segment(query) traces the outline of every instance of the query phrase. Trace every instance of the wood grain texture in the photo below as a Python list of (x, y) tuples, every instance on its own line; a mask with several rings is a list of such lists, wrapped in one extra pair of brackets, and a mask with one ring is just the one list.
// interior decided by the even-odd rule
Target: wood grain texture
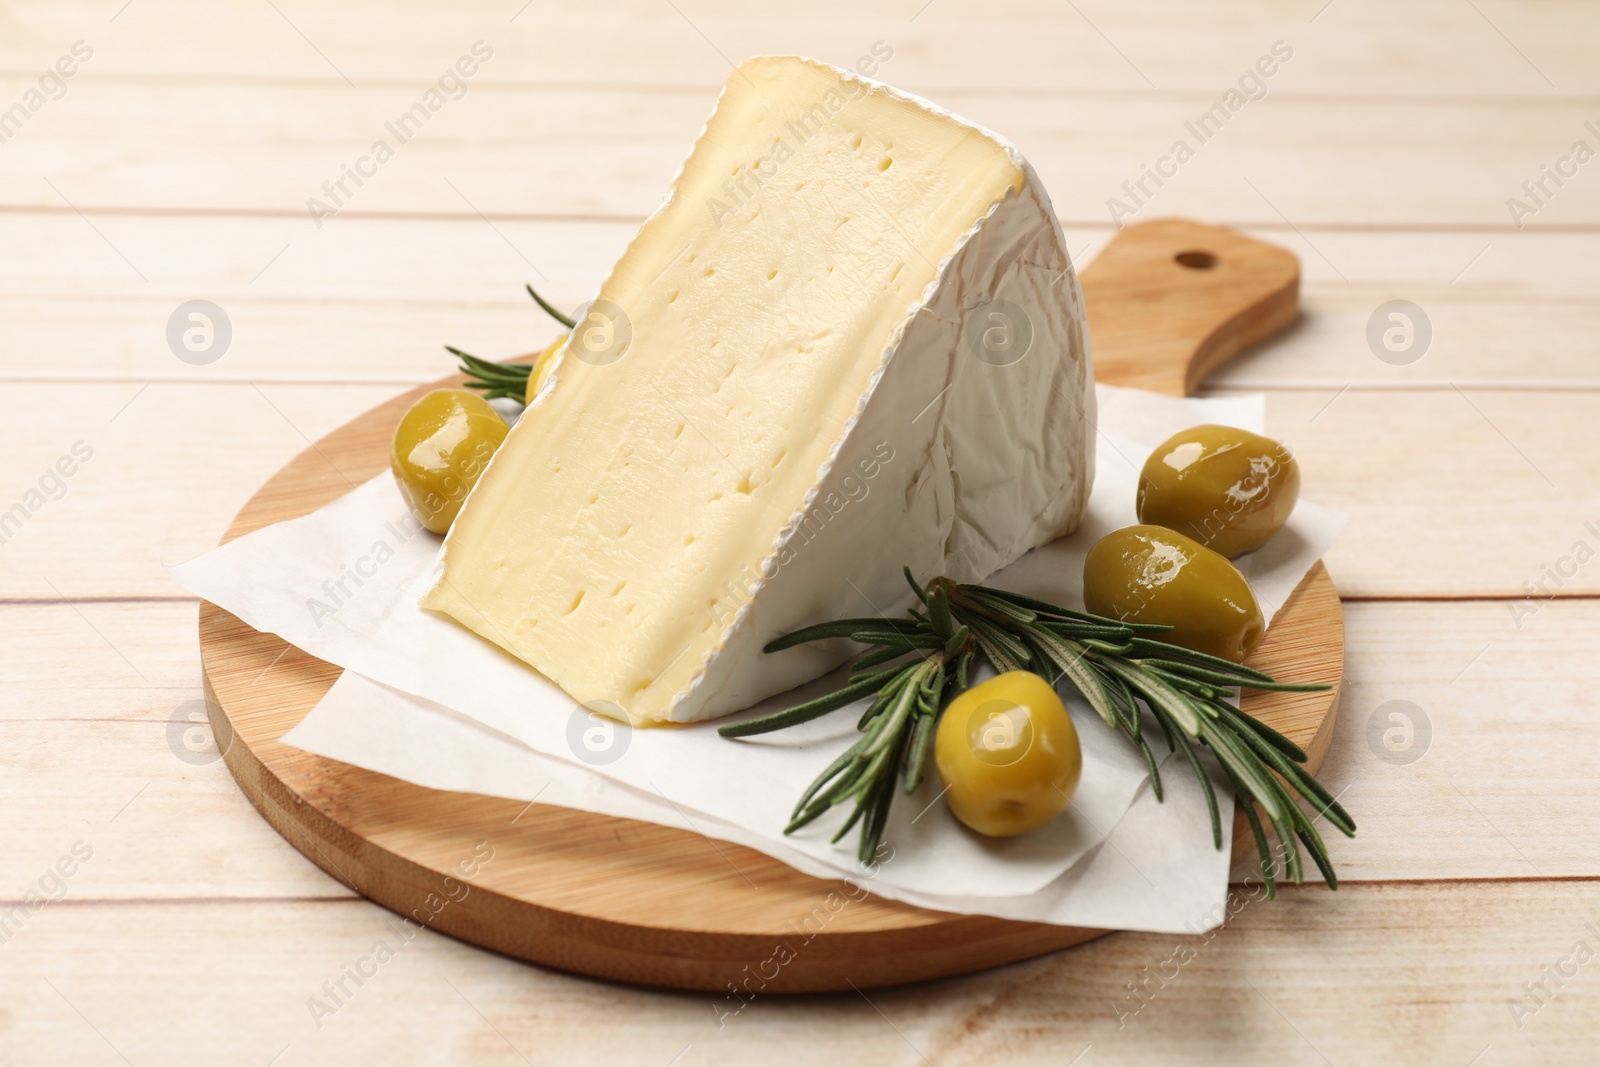
[[(488, 355), (540, 348), (553, 327), (517, 284), (524, 277), (559, 305), (573, 307), (591, 295), (637, 228), (632, 222), (496, 221), (492, 227), (480, 219), (340, 218), (319, 232), (303, 219), (114, 216), (93, 220), (151, 279), (145, 283), (74, 214), (0, 213), (0, 361), (0, 378), (145, 380), (422, 383), (447, 368), (443, 342)], [(1302, 257), (1302, 315), (1292, 328), (1221, 369), (1206, 384), (1262, 389), (1355, 383), (1364, 388), (1481, 388), (1499, 384), (1600, 387), (1600, 310), (1591, 296), (1600, 286), (1594, 235), (1570, 233), (1396, 233), (1366, 228), (1298, 233), (1281, 224), (1247, 233), (1292, 248)], [(232, 319), (235, 334), (225, 357), (203, 368), (179, 362), (162, 340), (167, 319), (176, 305), (201, 294), (219, 303)], [(1377, 306), (1396, 297), (1413, 300), (1432, 317), (1434, 340), (1423, 358), (1405, 367), (1385, 363), (1366, 349), (1365, 322)], [(1115, 230), (1068, 226), (1066, 239), (1076, 261), (1089, 267)]]
[[(917, 91), (964, 86), (1045, 92), (1080, 88), (1105, 93), (1210, 91), (1230, 82), (1278, 37), (1294, 43), (1299, 90), (1355, 96), (1505, 94), (1526, 97), (1600, 90), (1588, 45), (1600, 30), (1600, 14), (1586, 0), (1546, 0), (1534, 6), (1499, 0), (1482, 4), (1490, 23), (1454, 0), (1418, 0), (1399, 9), (1380, 0), (1346, 0), (1312, 24), (1318, 10), (1269, 0), (1229, 0), (1200, 8), (1183, 0), (1151, 0), (1133, 7), (1105, 0), (1079, 2), (1080, 14), (1049, 0), (998, 0), (982, 5), (934, 5), (922, 13), (894, 0), (824, 0), (802, 7), (754, 8), (737, 0), (686, 0), (680, 4), (544, 2), (522, 12), (492, 0), (407, 6), (405, 24), (392, 23), (392, 6), (373, 0), (334, 5), (282, 2), (282, 17), (266, 5), (177, 0), (125, 15), (107, 32), (108, 12), (92, 0), (62, 0), (4, 11), (0, 65), (22, 78), (52, 62), (75, 37), (109, 38), (88, 69), (109, 76), (222, 83), (243, 79), (321, 85), (334, 94), (371, 83), (420, 91), (477, 37), (493, 43), (497, 55), (478, 76), (485, 82), (556, 87), (619, 85), (652, 92), (687, 87), (711, 91), (725, 79), (729, 64), (752, 54), (797, 52), (849, 66), (878, 39), (895, 46), (895, 78)], [(551, 47), (551, 41), (604, 41), (607, 62), (597, 65), (592, 53)], [(1502, 26), (1539, 65), (1525, 63), (1494, 28)]]
[[(1352, 521), (1325, 560), (1344, 597), (1524, 597), (1546, 567), (1570, 555), (1591, 521), (1600, 526), (1600, 480), (1594, 478), (1590, 427), (1600, 420), (1600, 390), (1505, 383), (1495, 388), (1395, 389), (1334, 380), (1268, 394), (1267, 432), (1291, 445), (1302, 460), (1305, 498), (1351, 513)], [(15, 502), (76, 439), (94, 446), (96, 456), (5, 545), (7, 565), (0, 568), (0, 600), (183, 595), (161, 567), (201, 555), (274, 468), (349, 417), (395, 394), (395, 385), (163, 382), (0, 382), (10, 407), (8, 468), (0, 474), (0, 501)], [(1600, 592), (1600, 567), (1584, 565), (1538, 595), (1593, 596)], [(1285, 366), (1295, 349), (1291, 344), (1275, 361)], [(1359, 359), (1376, 363), (1362, 345)]]
[[(708, 70), (708, 83), (677, 91), (605, 86), (497, 87), (474, 80), (468, 94), (443, 106), (420, 133), (402, 143), (388, 128), (422, 90), (390, 83), (329, 92), (327, 86), (241, 82), (208, 85), (95, 79), (92, 63), (68, 94), (4, 146), (8, 164), (0, 173), (0, 207), (75, 215), (42, 175), (83, 212), (265, 216), (309, 242), (360, 217), (434, 215), (466, 220), (564, 217), (637, 221), (652, 210), (710, 111), (727, 71)], [(1041, 94), (907, 82), (901, 51), (878, 74), (1011, 138), (1035, 166), (1065, 224), (1111, 224), (1120, 219), (1181, 215), (1239, 224), (1347, 225), (1352, 221), (1406, 227), (1459, 225), (1515, 232), (1505, 199), (1572, 143), (1595, 117), (1591, 98), (1560, 96), (1503, 99), (1393, 98), (1377, 94), (1332, 100), (1292, 89), (1305, 79), (1293, 60), (1264, 83), (1271, 91), (1202, 137), (1196, 124), (1275, 38), (1266, 35), (1255, 52), (1215, 70), (1214, 81), (1196, 92)], [(1600, 225), (1600, 199), (1574, 186), (1524, 221), (1534, 229)], [(365, 156), (371, 180), (326, 191)], [(379, 168), (370, 164), (373, 143), (381, 138), (396, 154)], [(27, 81), (0, 79), (0, 99), (16, 99)], [(1180, 139), (1195, 153), (1179, 168), (1170, 161)], [(1147, 177), (1158, 164), (1167, 176), (1158, 187)], [(118, 131), (138, 126), (139, 139), (119, 138)], [(325, 217), (316, 222), (307, 204), (315, 199)], [(1447, 186), (1433, 179), (1443, 170), (1454, 176)], [(147, 115), (174, 116), (160, 123), (143, 123)], [(282, 116), (314, 116), (317, 120), (284, 122)]]
[[(190, 1063), (293, 1067), (327, 1064), (409, 1064), (590, 1067), (702, 1067), (888, 1065), (895, 1067), (1065, 1067), (1091, 1045), (1076, 1067), (1263, 1067), (1382, 1064), (1464, 1067), (1491, 1045), (1475, 1067), (1591, 1067), (1600, 1000), (1586, 968), (1519, 1029), (1506, 1004), (1572, 948), (1600, 907), (1600, 881), (1354, 886), (1331, 896), (1319, 886), (1283, 892), (1273, 903), (1250, 903), (1213, 937), (1124, 933), (1062, 953), (966, 978), (877, 991), (739, 1001), (720, 994), (678, 994), (585, 980), (520, 963), (424, 930), (403, 941), (390, 914), (366, 902), (230, 901), (80, 903), (75, 894), (42, 910), (4, 950), (6, 1002), (0, 1010), (8, 1060), (19, 1065), (124, 1065), (112, 1048), (137, 1067)], [(1193, 956), (1130, 1018), (1127, 985), (1157, 971), (1183, 949)], [(365, 959), (369, 977), (329, 996), (325, 986)], [(380, 939), (396, 953), (371, 974), (372, 952)]]
[[(583, 812), (467, 794), (442, 794), (291, 748), (278, 741), (331, 687), (340, 670), (249, 627), (214, 605), (202, 604), (199, 628), (211, 719), (218, 746), (245, 793), (274, 828), (321, 867), (361, 893), (425, 924), (512, 955), (604, 977), (710, 991), (753, 981), (765, 992), (797, 992), (888, 985), (966, 972), (1078, 944), (1104, 932), (939, 913), (859, 894), (844, 883), (810, 878), (764, 855), (681, 830)], [(1286, 252), (1213, 228), (1170, 222), (1132, 229), (1108, 250), (1120, 272), (1091, 287), (1090, 314), (1108, 325), (1110, 362), (1101, 377), (1149, 384), (1164, 360), (1175, 393), (1199, 366), (1213, 366), (1237, 350), (1239, 337), (1263, 336), (1293, 312), (1295, 289), (1283, 283)], [(317, 442), (269, 480), (234, 520), (225, 539), (308, 513), (384, 469), (394, 424), (416, 398), (447, 380), (397, 396)], [(1252, 662), (1283, 679), (1339, 682), (1343, 658), (1343, 630), (1338, 596), (1320, 563), (1287, 602)], [(1305, 747), (1313, 770), (1322, 762), (1332, 736), (1337, 689), (1327, 693), (1249, 693), (1244, 707)], [(1148, 302), (1181, 324), (1185, 332), (1163, 349), (1118, 363), (1118, 320), (1145, 316)], [(1118, 300), (1121, 288), (1195, 250), (1198, 241), (1228, 257), (1228, 271), (1195, 271), (1213, 284), (1194, 284), (1180, 272), (1136, 287), (1136, 300)], [(429, 905), (449, 898), (470, 863), (472, 894), (449, 908)], [(1252, 846), (1242, 816), (1235, 828), (1240, 852)], [(1122, 240), (1137, 243), (1138, 254), (1114, 255)], [(472, 861), (486, 849), (496, 858), (480, 870)], [(793, 957), (771, 964), (779, 942)]]

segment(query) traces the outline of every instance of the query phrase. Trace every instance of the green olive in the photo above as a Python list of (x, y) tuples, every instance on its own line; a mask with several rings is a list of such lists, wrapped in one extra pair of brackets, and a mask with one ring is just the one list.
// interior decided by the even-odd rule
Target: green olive
[(508, 425), (487, 401), (477, 394), (463, 390), (433, 390), (414, 404), (396, 427), (391, 450), (391, 467), (402, 495), (413, 515), (430, 531), (443, 534), (450, 528), (466, 496), (509, 431)]
[(1157, 639), (1235, 662), (1243, 662), (1259, 644), (1265, 630), (1264, 618), (1247, 580), (1228, 559), (1184, 535), (1160, 526), (1135, 524), (1107, 535), (1091, 548), (1085, 560), (1084, 599), (1088, 612), (1127, 621), (1171, 625), (1173, 630)]
[(1046, 824), (1067, 808), (1081, 776), (1082, 756), (1076, 729), (1062, 701), (1048, 681), (1033, 672), (1015, 670), (977, 684), (954, 698), (939, 720), (935, 738), (935, 761), (950, 809), (962, 823), (981, 834), (996, 837), (1018, 836)]
[(1145, 463), (1138, 484), (1137, 505), (1139, 521), (1179, 531), (1229, 559), (1258, 548), (1285, 524), (1296, 503), (1300, 487), (1300, 472), (1291, 452), (1285, 445), (1249, 431), (1220, 425), (1202, 425), (1179, 432), (1156, 449)]
[(524, 404), (531, 404), (548, 378), (554, 364), (555, 358), (567, 340), (568, 335), (563, 334), (548, 345), (533, 362), (530, 372), (524, 399)]

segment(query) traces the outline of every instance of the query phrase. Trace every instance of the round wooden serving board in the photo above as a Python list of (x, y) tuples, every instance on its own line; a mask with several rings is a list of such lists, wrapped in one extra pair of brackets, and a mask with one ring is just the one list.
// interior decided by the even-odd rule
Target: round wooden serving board
[[(242, 789), (273, 827), (314, 862), (357, 892), (439, 931), (522, 959), (606, 978), (689, 989), (770, 993), (865, 988), (957, 974), (1054, 951), (1108, 932), (929, 911), (847, 890), (845, 884), (810, 878), (765, 855), (683, 830), (537, 804), (431, 790), (285, 746), (278, 739), (308, 714), (341, 671), (202, 602), (198, 626), (215, 740)], [(1298, 264), (1293, 254), (1225, 230), (1170, 219), (1123, 229), (1083, 275), (1099, 379), (1181, 394), (1236, 351), (1284, 327), (1297, 314)], [(414, 399), (449, 380), (410, 391), (357, 418), (300, 454), (261, 488), (233, 521), (223, 540), (312, 511), (385, 469), (391, 430)], [(1251, 663), (1284, 679), (1339, 683), (1343, 659), (1342, 615), (1336, 590), (1319, 563), (1278, 615)], [(1248, 694), (1243, 707), (1301, 744), (1319, 766), (1331, 737), (1338, 688), (1328, 693)], [(1249, 849), (1250, 832), (1239, 822), (1234, 839)]]

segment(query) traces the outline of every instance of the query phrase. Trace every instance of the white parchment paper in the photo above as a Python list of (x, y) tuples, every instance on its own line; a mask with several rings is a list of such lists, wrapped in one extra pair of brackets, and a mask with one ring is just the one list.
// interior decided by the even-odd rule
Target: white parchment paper
[[(247, 621), (349, 671), (286, 741), (302, 748), (431, 787), (533, 800), (682, 827), (756, 848), (818, 877), (863, 877), (851, 841), (828, 843), (842, 810), (789, 838), (780, 834), (794, 800), (815, 774), (854, 739), (854, 716), (847, 710), (795, 729), (740, 743), (721, 739), (711, 725), (635, 729), (597, 717), (526, 666), (446, 620), (420, 611), (415, 602), (431, 578), (438, 540), (410, 523), (387, 474), (314, 513), (238, 539), (172, 571), (179, 583)], [(1067, 813), (1041, 831), (1005, 842), (982, 838), (963, 829), (939, 802), (936, 780), (897, 802), (885, 837), (893, 856), (871, 870), (873, 892), (924, 906), (1070, 924), (1156, 930), (1204, 929), (1225, 893), (1229, 852), (1212, 849), (1203, 798), (1186, 766), (1171, 765), (1164, 805), (1149, 795), (1141, 760), (1080, 701), (1068, 699), (1084, 748), (1084, 781)], [(1134, 520), (1136, 475), (1151, 447), (1184, 426), (1215, 421), (1260, 430), (1265, 409), (1261, 397), (1184, 400), (1101, 386), (1096, 486), (1081, 532), (1036, 551), (991, 580), (995, 584), (1072, 604), (1080, 600), (1082, 556), (1099, 536)], [(1302, 501), (1288, 527), (1263, 549), (1239, 561), (1269, 618), (1342, 529), (1344, 516)], [(757, 715), (821, 692), (822, 682), (766, 702)]]

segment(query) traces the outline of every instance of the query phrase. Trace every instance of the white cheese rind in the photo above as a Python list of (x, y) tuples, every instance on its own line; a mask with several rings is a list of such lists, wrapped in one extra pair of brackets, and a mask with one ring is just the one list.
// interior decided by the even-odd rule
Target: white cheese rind
[[(897, 615), (914, 601), (900, 569), (908, 565), (922, 582), (940, 574), (961, 582), (978, 582), (1032, 549), (1075, 530), (1086, 508), (1094, 467), (1094, 392), (1082, 297), (1058, 224), (1030, 166), (1021, 194), (996, 204), (940, 266), (939, 279), (885, 354), (884, 367), (811, 494), (796, 512), (748, 592), (745, 606), (694, 688), (681, 697), (669, 718), (682, 722), (718, 717), (818, 677), (860, 647), (836, 641), (763, 656), (760, 649), (773, 638), (811, 624), (849, 616)], [(1003, 367), (976, 357), (962, 337), (973, 321), (1000, 300), (1024, 310), (1033, 324), (1033, 347), (1018, 363)], [(885, 442), (894, 458), (881, 462)]]
[[(848, 418), (832, 432), (819, 466), (774, 532), (721, 530), (720, 537), (762, 538), (766, 548), (723, 552), (749, 561), (714, 578), (706, 635), (674, 669), (672, 691), (634, 700), (592, 654), (577, 672), (527, 636), (529, 617), (559, 625), (537, 602), (546, 589), (518, 586), (516, 554), (561, 553), (581, 569), (584, 587), (650, 578), (683, 562), (668, 555), (606, 563), (600, 548), (584, 563), (585, 515), (576, 515), (561, 544), (504, 544), (529, 525), (503, 513), (519, 489), (511, 480), (542, 476), (519, 439), (549, 428), (517, 429), (468, 501), (442, 552), (438, 579), (423, 605), (444, 612), (542, 670), (580, 701), (611, 700), (633, 721), (691, 721), (724, 715), (818, 676), (850, 650), (843, 642), (765, 656), (760, 647), (783, 632), (838, 616), (898, 612), (910, 599), (900, 571), (907, 564), (924, 581), (940, 573), (962, 581), (978, 581), (1030, 549), (1074, 529), (1083, 513), (1093, 469), (1092, 380), (1081, 296), (1054, 214), (1035, 174), (1011, 145), (916, 98), (823, 65), (795, 59), (756, 59), (734, 76), (762, 84), (826, 73), (860, 96), (849, 107), (902, 107), (909, 104), (949, 125), (960, 159), (976, 159), (968, 137), (981, 139), (1015, 168), (1004, 193), (977, 210), (950, 247), (924, 248), (909, 236), (921, 230), (916, 219), (892, 220), (876, 231), (885, 242), (902, 236), (932, 276), (908, 301), (880, 354), (836, 357), (845, 376), (869, 368)], [(694, 155), (601, 292), (625, 290), (628, 270), (656, 270), (644, 238), (682, 191)], [(526, 420), (564, 416), (562, 378), (594, 372), (564, 354)], [(980, 337), (1023, 326), (1032, 333), (1027, 353), (985, 350)], [(837, 411), (838, 395), (787, 398)], [(695, 150), (710, 136), (732, 137), (714, 115)], [(652, 667), (640, 661), (620, 678), (651, 677)], [(760, 197), (782, 197), (787, 182), (768, 182)], [(729, 80), (741, 97), (733, 103), (748, 112), (751, 97)], [(608, 638), (603, 625), (586, 637), (602, 645)], [(657, 600), (674, 600), (672, 588), (658, 587)], [(779, 177), (801, 173), (797, 163)]]

